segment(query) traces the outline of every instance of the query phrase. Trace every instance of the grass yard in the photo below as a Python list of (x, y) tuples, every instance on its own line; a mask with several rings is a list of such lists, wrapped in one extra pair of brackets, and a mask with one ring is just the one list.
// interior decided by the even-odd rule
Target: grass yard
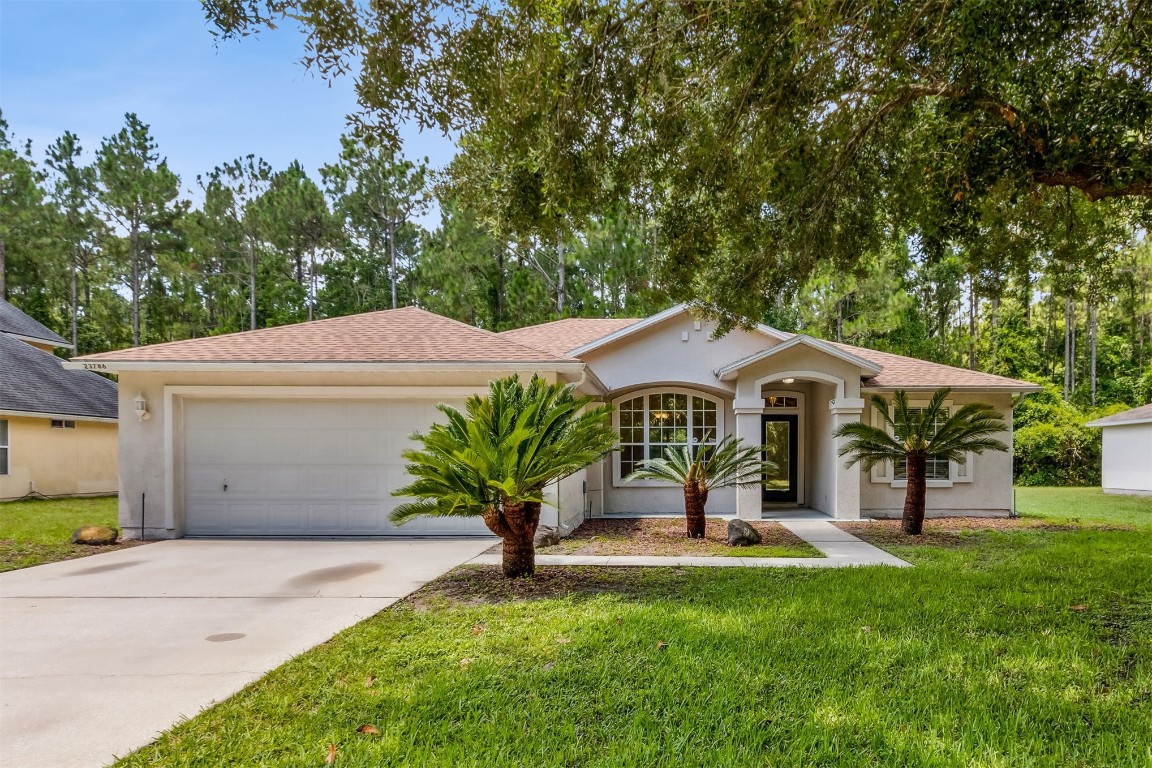
[(910, 571), (881, 567), (841, 570), (543, 568), (535, 580), (506, 583), (494, 568), (464, 567), (280, 668), (236, 696), (178, 727), (119, 766), (322, 766), (330, 754), (335, 766), (770, 766), (1141, 767), (1152, 765), (1152, 500), (1122, 500), (1084, 492), (1031, 489), (1019, 493), (1022, 512), (1082, 522), (970, 533), (959, 547), (902, 547), (898, 553), (918, 566)]
[(17, 501), (0, 503), (0, 572), (89, 555), (136, 545), (138, 541), (106, 546), (71, 545), (70, 536), (76, 528), (91, 524), (117, 526), (117, 497), (100, 497), (96, 498)]

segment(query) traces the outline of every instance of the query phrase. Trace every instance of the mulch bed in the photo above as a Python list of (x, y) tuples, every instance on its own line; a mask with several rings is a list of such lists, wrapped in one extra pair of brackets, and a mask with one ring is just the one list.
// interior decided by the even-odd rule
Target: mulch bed
[[(773, 522), (751, 522), (752, 526), (762, 535), (762, 543), (754, 548), (735, 548), (727, 546), (727, 521), (719, 518), (707, 518), (705, 539), (689, 539), (686, 535), (686, 524), (684, 518), (637, 518), (633, 519), (600, 519), (588, 520), (557, 545), (538, 550), (540, 554), (590, 556), (633, 555), (658, 556), (763, 556), (755, 550), (765, 547), (784, 547), (796, 552), (781, 553), (781, 556), (820, 556), (819, 552), (782, 526)], [(500, 552), (499, 544), (490, 551)]]
[[(929, 546), (954, 548), (979, 543), (981, 533), (1020, 530), (1055, 531), (1079, 531), (1087, 526), (1074, 523), (1056, 524), (1033, 518), (1001, 518), (956, 517), (925, 519), (923, 535), (911, 536), (902, 533), (900, 519), (887, 519), (864, 522), (834, 522), (837, 527), (879, 547), (893, 546)], [(1127, 530), (1128, 526), (1090, 526), (1095, 529), (1106, 530)]]
[(538, 566), (532, 578), (509, 579), (504, 577), (499, 566), (464, 565), (429, 583), (402, 601), (418, 611), (436, 610), (447, 605), (477, 605), (515, 601), (563, 598), (584, 598), (606, 593), (622, 597), (681, 596), (690, 570), (686, 567), (653, 568), (594, 566)]

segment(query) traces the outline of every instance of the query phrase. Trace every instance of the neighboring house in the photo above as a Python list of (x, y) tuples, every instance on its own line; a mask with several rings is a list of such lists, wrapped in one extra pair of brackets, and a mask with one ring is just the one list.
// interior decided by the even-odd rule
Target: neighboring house
[(1089, 423), (1085, 426), (1102, 428), (1102, 485), (1104, 493), (1140, 496), (1152, 496), (1152, 403), (1105, 417)]
[(118, 485), (117, 404), (116, 383), (89, 372), (64, 369), (64, 361), (53, 354), (54, 347), (72, 349), (68, 342), (6, 301), (0, 299), (0, 500), (10, 500), (34, 494), (53, 496), (116, 494)]
[[(485, 532), (480, 519), (428, 518), (397, 528), (386, 517), (397, 502), (389, 492), (406, 481), (402, 450), (413, 445), (409, 436), (440, 418), (435, 403), (459, 404), (499, 376), (539, 374), (552, 381), (574, 382), (580, 391), (616, 405), (614, 422), (621, 434), (621, 451), (558, 485), (558, 518), (567, 525), (589, 516), (680, 512), (683, 502), (680, 488), (653, 482), (621, 482), (640, 461), (688, 440), (706, 445), (731, 432), (753, 443), (765, 443), (780, 468), (761, 488), (715, 491), (708, 511), (752, 519), (803, 506), (843, 519), (899, 515), (904, 499), (902, 468), (887, 465), (866, 473), (837, 457), (836, 426), (862, 418), (876, 420), (863, 396), (906, 388), (924, 398), (941, 385), (955, 388), (949, 406), (983, 400), (1000, 410), (1009, 428), (1000, 438), (1010, 443), (1013, 397), (1040, 389), (1029, 383), (781, 332), (763, 325), (712, 339), (713, 325), (679, 306), (643, 320), (570, 319), (496, 334), (412, 307), (86, 356), (69, 365), (120, 374), (122, 527), (159, 538), (187, 535), (435, 535)], [(934, 462), (930, 467), (929, 514), (1008, 515), (1012, 507), (1012, 461), (1009, 453), (988, 453), (960, 463)], [(135, 419), (138, 407), (152, 418)]]

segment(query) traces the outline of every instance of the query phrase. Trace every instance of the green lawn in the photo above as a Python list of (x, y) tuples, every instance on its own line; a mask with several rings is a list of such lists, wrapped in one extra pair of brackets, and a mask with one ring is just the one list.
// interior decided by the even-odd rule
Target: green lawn
[(94, 547), (71, 545), (69, 539), (74, 530), (85, 525), (117, 525), (117, 497), (100, 497), (81, 499), (38, 500), (0, 503), (0, 572), (107, 551), (119, 547)]
[(1021, 512), (1111, 524), (1039, 527), (971, 534), (948, 548), (908, 547), (900, 552), (918, 567), (816, 571), (804, 569), (542, 569), (533, 582), (506, 583), (490, 568), (461, 568), (403, 602), (288, 663), (235, 697), (176, 728), (120, 766), (322, 766), (333, 744), (336, 766), (903, 766), (1104, 767), (1152, 765), (1152, 499), (1132, 501), (1085, 492), (1030, 489), (1019, 492)]

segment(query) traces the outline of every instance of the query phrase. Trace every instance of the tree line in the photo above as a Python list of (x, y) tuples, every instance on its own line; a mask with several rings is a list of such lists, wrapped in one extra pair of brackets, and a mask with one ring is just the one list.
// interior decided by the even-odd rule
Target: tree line
[[(15, 140), (0, 119), (0, 158), (4, 180), (0, 213), (0, 257), (4, 296), (73, 342), (80, 354), (414, 304), (483, 328), (502, 330), (569, 316), (635, 317), (661, 310), (676, 291), (657, 276), (669, 274), (659, 226), (621, 205), (598, 212), (569, 232), (510, 233), (475, 207), (454, 199), (452, 170), (437, 178), (425, 161), (413, 162), (394, 149), (345, 136), (315, 180), (297, 161), (277, 170), (254, 154), (226, 162), (195, 178), (196, 202), (188, 198), (142, 119), (129, 113), (122, 128), (89, 153), (69, 131), (42, 151)], [(986, 203), (989, 213), (965, 237), (937, 238), (913, 229), (876, 251), (862, 253), (851, 270), (826, 261), (792, 288), (765, 298), (762, 320), (786, 330), (1048, 384), (1067, 402), (1083, 410), (1152, 400), (1152, 247), (1139, 219), (1123, 208), (1050, 193)], [(417, 221), (435, 203), (441, 223), (430, 230)]]
[[(426, 159), (415, 163), (389, 148), (344, 137), (315, 179), (297, 161), (277, 170), (253, 153), (221, 164), (191, 180), (192, 196), (165, 160), (146, 122), (128, 113), (123, 128), (89, 152), (70, 131), (39, 153), (29, 142), (18, 142), (0, 118), (0, 172), (4, 176), (0, 213), (0, 294), (71, 341), (79, 354), (230, 332), (415, 304), (484, 328), (502, 330), (570, 314), (589, 316), (643, 316), (664, 307), (667, 300), (649, 277), (652, 244), (642, 223), (619, 211), (607, 211), (574, 236), (558, 241), (502, 235), (438, 192)], [(430, 230), (418, 222), (436, 202), (441, 224)]]

